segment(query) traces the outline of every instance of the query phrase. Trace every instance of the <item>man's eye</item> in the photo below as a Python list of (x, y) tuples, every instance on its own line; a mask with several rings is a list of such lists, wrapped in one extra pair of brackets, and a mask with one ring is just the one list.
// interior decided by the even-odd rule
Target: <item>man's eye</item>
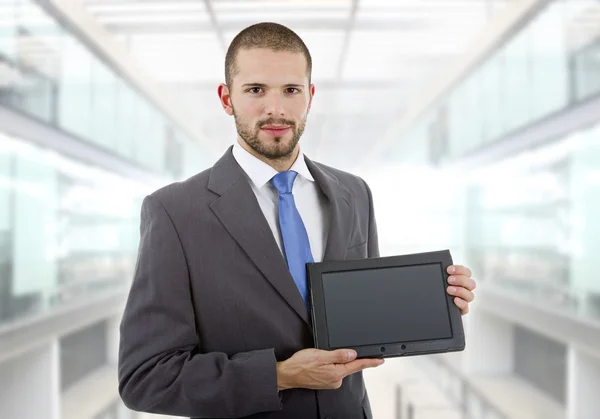
[(263, 90), (259, 87), (253, 87), (248, 90), (251, 93), (259, 93)]
[(299, 91), (299, 89), (295, 88), (289, 88), (285, 90), (288, 92), (286, 93), (292, 93), (292, 94), (300, 92)]

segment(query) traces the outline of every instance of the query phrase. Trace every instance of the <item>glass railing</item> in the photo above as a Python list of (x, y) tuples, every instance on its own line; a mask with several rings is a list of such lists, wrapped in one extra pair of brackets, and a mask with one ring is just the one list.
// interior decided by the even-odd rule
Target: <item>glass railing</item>
[(208, 164), (197, 139), (190, 138), (157, 106), (129, 80), (124, 78), (114, 69), (105, 63), (65, 26), (54, 19), (35, 1), (29, 0), (0, 1), (0, 104), (16, 110), (54, 126), (79, 138), (151, 171), (177, 178), (190, 174), (187, 162), (198, 172)]
[(506, 296), (512, 296), (572, 315), (600, 322), (600, 281), (596, 280), (600, 255), (600, 122), (595, 126), (589, 127), (503, 160), (490, 163), (486, 167), (454, 169), (435, 167), (412, 168), (405, 171), (394, 169), (368, 179), (372, 187), (378, 221), (381, 253), (385, 256), (449, 248), (455, 262), (469, 266), (478, 282), (485, 283), (486, 289), (496, 289)]
[(34, 68), (27, 68), (18, 64), (0, 53), (0, 103), (9, 107), (23, 111), (46, 122), (56, 125), (57, 121), (55, 104), (57, 99), (57, 83)]
[[(76, 301), (80, 302), (127, 285), (131, 279), (137, 254), (140, 203), (145, 195), (163, 185), (147, 185), (86, 164), (10, 136), (0, 126), (0, 325), (50, 310)], [(30, 0), (0, 1), (0, 104), (32, 119), (52, 126), (90, 146), (91, 154), (103, 150), (133, 168), (143, 169), (165, 183), (187, 177), (204, 169), (210, 164), (199, 141), (189, 137), (153, 102), (128, 79), (102, 60), (75, 32), (45, 11), (42, 3)]]
[[(461, 419), (513, 419), (504, 413), (484, 394), (473, 385), (464, 377), (451, 369), (441, 360), (435, 357), (423, 357), (418, 360), (418, 366), (436, 386), (455, 403), (461, 413)], [(413, 419), (420, 419), (416, 415)]]
[(144, 196), (159, 185), (145, 185), (72, 160), (53, 152), (0, 133), (0, 325), (22, 318), (43, 313), (56, 307), (96, 296), (119, 289), (125, 290), (132, 278), (139, 237), (139, 206)]
[(468, 197), (467, 243), (469, 260), (478, 277), (490, 286), (501, 288), (503, 292), (547, 304), (574, 314), (600, 321), (600, 282), (596, 278), (600, 244), (600, 144), (600, 123), (596, 126), (573, 133), (546, 146), (535, 149), (477, 172), (471, 182)]
[(430, 144), (430, 160), (434, 163), (451, 161), (481, 149), (509, 135), (535, 123), (600, 95), (600, 6), (600, 2), (593, 0), (552, 0), (547, 2), (523, 25), (480, 60), (454, 85), (439, 95), (439, 99), (413, 121), (407, 131), (399, 135), (389, 155), (400, 156), (405, 152), (406, 144)]

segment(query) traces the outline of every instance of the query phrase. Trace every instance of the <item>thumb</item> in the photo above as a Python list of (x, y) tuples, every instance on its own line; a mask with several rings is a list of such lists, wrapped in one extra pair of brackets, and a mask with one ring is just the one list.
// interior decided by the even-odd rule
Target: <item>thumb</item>
[(329, 352), (327, 359), (332, 363), (346, 363), (354, 360), (357, 355), (356, 351), (349, 349), (340, 349), (333, 351)]

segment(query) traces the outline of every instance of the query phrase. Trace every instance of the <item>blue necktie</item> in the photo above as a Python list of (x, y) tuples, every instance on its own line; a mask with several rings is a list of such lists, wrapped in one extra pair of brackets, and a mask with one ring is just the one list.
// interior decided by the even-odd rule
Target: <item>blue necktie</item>
[(298, 173), (291, 171), (279, 172), (270, 181), (279, 193), (278, 208), (278, 213), (279, 225), (283, 243), (283, 247), (289, 270), (297, 286), (304, 301), (308, 311), (310, 311), (310, 303), (308, 293), (308, 287), (306, 275), (306, 263), (313, 262), (308, 235), (301, 217), (297, 209), (292, 191), (293, 184)]

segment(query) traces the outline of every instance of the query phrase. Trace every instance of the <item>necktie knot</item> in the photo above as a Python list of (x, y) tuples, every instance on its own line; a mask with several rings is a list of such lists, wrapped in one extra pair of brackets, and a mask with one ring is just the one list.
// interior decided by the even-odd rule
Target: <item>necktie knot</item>
[(291, 194), (294, 182), (296, 177), (297, 177), (298, 173), (294, 171), (284, 171), (280, 172), (271, 179), (271, 182), (277, 191), (281, 194)]

